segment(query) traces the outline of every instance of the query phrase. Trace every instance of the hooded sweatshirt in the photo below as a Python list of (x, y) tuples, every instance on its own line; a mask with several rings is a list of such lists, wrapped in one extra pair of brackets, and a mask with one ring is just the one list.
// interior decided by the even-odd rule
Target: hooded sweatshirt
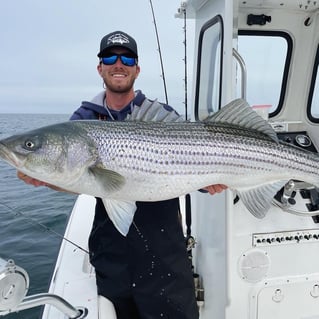
[[(92, 119), (109, 120), (116, 120), (121, 121), (125, 119), (127, 115), (131, 113), (134, 107), (140, 107), (146, 98), (144, 94), (138, 89), (135, 93), (135, 98), (127, 105), (119, 111), (104, 108), (104, 102), (106, 93), (107, 92), (103, 91), (93, 98), (91, 102), (87, 101), (83, 101), (81, 105), (73, 114), (69, 120), (88, 120)], [(173, 108), (166, 104), (161, 103), (164, 108), (169, 111), (175, 112)]]

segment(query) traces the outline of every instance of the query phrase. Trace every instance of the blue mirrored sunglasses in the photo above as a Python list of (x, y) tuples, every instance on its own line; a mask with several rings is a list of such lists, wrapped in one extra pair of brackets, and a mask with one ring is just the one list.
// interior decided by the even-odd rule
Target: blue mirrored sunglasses
[(118, 59), (119, 57), (123, 65), (128, 66), (132, 66), (137, 65), (137, 58), (129, 56), (122, 54), (112, 54), (112, 55), (101, 57), (100, 60), (104, 65), (111, 65), (115, 64)]

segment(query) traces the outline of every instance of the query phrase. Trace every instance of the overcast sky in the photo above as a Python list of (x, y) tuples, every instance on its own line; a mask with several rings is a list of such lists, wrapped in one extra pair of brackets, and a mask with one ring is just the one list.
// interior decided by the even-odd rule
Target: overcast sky
[[(96, 70), (100, 40), (105, 34), (117, 30), (121, 30), (133, 36), (138, 44), (141, 73), (135, 84), (135, 89), (141, 89), (150, 98), (157, 98), (163, 102), (165, 98), (153, 19), (149, 0), (118, 0), (114, 1), (104, 0), (33, 0), (23, 1), (12, 0), (0, 2), (0, 35), (1, 39), (0, 62), (1, 77), (0, 82), (0, 113), (72, 113), (80, 104), (81, 100), (89, 100), (102, 90), (102, 82)], [(180, 111), (184, 110), (184, 52), (183, 43), (184, 39), (183, 20), (174, 17), (181, 0), (152, 0), (160, 39), (168, 91), (169, 103)], [(189, 80), (193, 69), (189, 67)], [(193, 53), (193, 46), (188, 50)]]

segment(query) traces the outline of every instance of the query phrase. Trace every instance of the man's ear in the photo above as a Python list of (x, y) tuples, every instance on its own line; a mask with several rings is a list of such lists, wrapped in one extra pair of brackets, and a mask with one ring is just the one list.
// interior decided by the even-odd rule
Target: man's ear
[(100, 75), (101, 75), (102, 69), (101, 63), (100, 62), (97, 66), (97, 70)]
[(138, 64), (136, 67), (136, 74), (135, 79), (137, 79), (139, 75), (140, 71), (140, 67)]

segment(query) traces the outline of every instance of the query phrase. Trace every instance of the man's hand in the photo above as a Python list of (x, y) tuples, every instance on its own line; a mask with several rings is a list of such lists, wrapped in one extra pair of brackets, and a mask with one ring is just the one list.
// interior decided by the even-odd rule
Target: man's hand
[(214, 184), (216, 185), (212, 185), (202, 188), (207, 191), (212, 195), (217, 194), (215, 193), (220, 193), (228, 188), (226, 187), (228, 186), (221, 184)]

